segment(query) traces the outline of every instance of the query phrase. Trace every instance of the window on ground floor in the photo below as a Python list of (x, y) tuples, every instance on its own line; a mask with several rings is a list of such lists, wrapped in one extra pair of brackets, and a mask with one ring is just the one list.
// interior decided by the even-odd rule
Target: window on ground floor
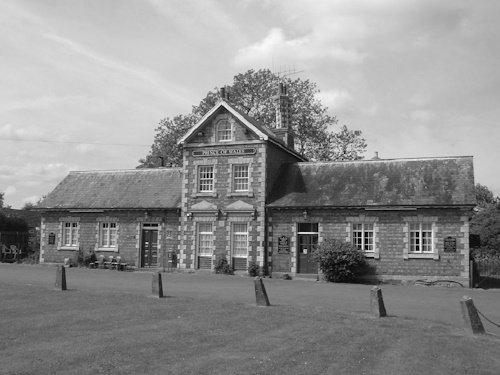
[(77, 241), (78, 235), (78, 222), (66, 222), (64, 223), (63, 232), (63, 241), (62, 245), (65, 247), (76, 247), (78, 243)]
[(117, 242), (117, 231), (118, 227), (116, 222), (100, 222), (100, 231), (99, 248), (116, 248)]
[(436, 245), (436, 239), (438, 228), (437, 222), (439, 218), (421, 215), (409, 217), (404, 217), (405, 224), (403, 229), (405, 233), (403, 256), (404, 259), (419, 258), (427, 258), (437, 260), (439, 260), (439, 252)]
[(357, 246), (357, 248), (366, 252), (374, 252), (374, 238), (375, 240), (374, 224), (368, 223), (352, 223), (352, 240), (353, 245)]
[(411, 223), (409, 226), (409, 247), (410, 253), (433, 253), (433, 238), (432, 223)]
[(198, 252), (200, 256), (207, 256), (207, 255), (211, 256), (213, 252), (213, 230), (212, 223), (211, 222), (207, 223), (198, 223)]

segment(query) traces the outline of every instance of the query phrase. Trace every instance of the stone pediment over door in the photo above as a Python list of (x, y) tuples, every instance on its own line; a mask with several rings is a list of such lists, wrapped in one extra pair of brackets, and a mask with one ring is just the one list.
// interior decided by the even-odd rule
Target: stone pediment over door
[(218, 207), (215, 205), (205, 200), (202, 201), (192, 206), (191, 207), (190, 211), (200, 211), (213, 212), (218, 211)]
[(215, 217), (216, 220), (219, 216), (219, 211), (217, 206), (213, 204), (206, 201), (202, 201), (194, 205), (188, 210), (187, 214), (188, 218), (199, 217)]
[(227, 206), (226, 207), (223, 211), (224, 216), (227, 217), (230, 215), (237, 216), (247, 215), (252, 217), (252, 219), (255, 218), (255, 210), (254, 206), (250, 204), (240, 200), (237, 201)]

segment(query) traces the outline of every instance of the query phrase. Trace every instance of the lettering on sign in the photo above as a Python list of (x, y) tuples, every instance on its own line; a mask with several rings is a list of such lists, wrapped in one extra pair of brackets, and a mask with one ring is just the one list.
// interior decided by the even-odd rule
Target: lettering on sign
[(290, 252), (289, 242), (289, 238), (285, 236), (281, 236), (278, 240), (278, 253), (281, 254), (289, 254)]
[(191, 153), (193, 157), (205, 157), (209, 156), (244, 155), (252, 155), (256, 153), (256, 148), (243, 148), (241, 149), (217, 149), (199, 150), (195, 150)]
[(456, 238), (454, 238), (450, 236), (448, 236), (448, 237), (444, 239), (444, 252), (456, 252)]

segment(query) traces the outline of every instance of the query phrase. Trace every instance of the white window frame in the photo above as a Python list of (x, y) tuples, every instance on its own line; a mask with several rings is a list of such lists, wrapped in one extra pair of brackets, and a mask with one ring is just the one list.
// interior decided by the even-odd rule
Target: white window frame
[(78, 243), (78, 222), (64, 222), (63, 225), (63, 246), (66, 247), (76, 247)]
[(375, 253), (375, 224), (362, 222), (363, 223), (351, 223), (352, 235), (352, 242), (354, 246), (366, 253)]
[[(198, 193), (214, 193), (214, 181), (215, 169), (213, 165), (200, 165), (198, 168)], [(202, 176), (202, 174), (210, 174), (210, 177)]]
[(199, 222), (197, 225), (197, 230), (198, 234), (197, 238), (198, 256), (212, 256), (214, 249), (214, 235), (213, 226), (212, 222)]
[[(437, 245), (438, 238), (437, 231), (438, 233), (437, 217), (432, 216), (416, 215), (418, 216), (405, 217), (403, 218), (404, 222), (403, 231), (405, 235), (404, 238), (403, 259), (407, 260), (410, 259), (430, 259), (439, 260), (439, 253)], [(430, 237), (426, 236), (426, 242), (425, 246), (426, 250), (424, 251), (422, 242), (423, 238), (422, 233), (430, 233)], [(418, 232), (418, 250), (416, 241), (417, 237)], [(418, 225), (418, 229), (414, 228)], [(428, 227), (432, 228), (429, 231)]]
[[(63, 217), (59, 219), (59, 234), (57, 242), (57, 250), (70, 250), (74, 251), (79, 250), (80, 246), (79, 240), (80, 232), (80, 219), (77, 217)], [(69, 242), (67, 240), (69, 234)]]
[(232, 141), (232, 131), (233, 127), (231, 121), (228, 120), (230, 119), (222, 119), (217, 123), (216, 128), (216, 135), (217, 141), (222, 142), (228, 142)]
[(379, 238), (379, 218), (375, 216), (367, 216), (363, 214), (358, 215), (360, 216), (346, 217), (347, 224), (346, 229), (347, 236), (346, 237), (346, 242), (350, 243), (358, 247), (358, 245), (354, 236), (354, 224), (362, 224), (362, 228), (363, 232), (362, 237), (363, 245), (366, 237), (365, 229), (367, 225), (373, 225), (372, 249), (368, 250), (364, 250), (364, 245), (362, 250), (364, 253), (365, 257), (369, 258), (380, 259)]
[[(249, 236), (248, 229), (248, 223), (236, 222), (232, 224), (232, 256), (238, 258), (248, 258), (248, 240)], [(242, 229), (244, 225), (244, 231)]]
[(424, 254), (433, 252), (433, 238), (432, 223), (418, 223), (409, 223), (409, 253), (419, 253)]
[[(99, 223), (99, 240), (98, 249), (116, 249), (118, 246), (118, 222), (104, 221)], [(113, 231), (114, 233), (114, 239), (113, 236)]]
[(233, 170), (233, 192), (249, 192), (249, 164), (235, 164), (232, 166)]

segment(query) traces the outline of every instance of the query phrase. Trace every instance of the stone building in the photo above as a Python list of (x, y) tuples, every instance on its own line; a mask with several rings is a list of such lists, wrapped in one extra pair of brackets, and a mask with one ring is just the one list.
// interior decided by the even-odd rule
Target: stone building
[(276, 100), (277, 113), (275, 126), (271, 129), (260, 124), (237, 109), (223, 93), (221, 100), (178, 142), (183, 146), (183, 167), (167, 168), (81, 172), (71, 172), (40, 205), (42, 211), (41, 262), (62, 262), (78, 249), (119, 256), (138, 267), (164, 267), (170, 254), (175, 254), (174, 266), (180, 270), (212, 270), (219, 258), (225, 257), (236, 271), (246, 271), (251, 262), (258, 264), (266, 275), (287, 273), (293, 276), (317, 274), (317, 266), (312, 257), (314, 246), (326, 238), (337, 238), (357, 245), (363, 250), (377, 278), (446, 279), (468, 282), (469, 276), (469, 217), (475, 201), (472, 157), (455, 157), (369, 160), (340, 162), (309, 162), (294, 149), (294, 135), (290, 121), (290, 100), (282, 86)]

